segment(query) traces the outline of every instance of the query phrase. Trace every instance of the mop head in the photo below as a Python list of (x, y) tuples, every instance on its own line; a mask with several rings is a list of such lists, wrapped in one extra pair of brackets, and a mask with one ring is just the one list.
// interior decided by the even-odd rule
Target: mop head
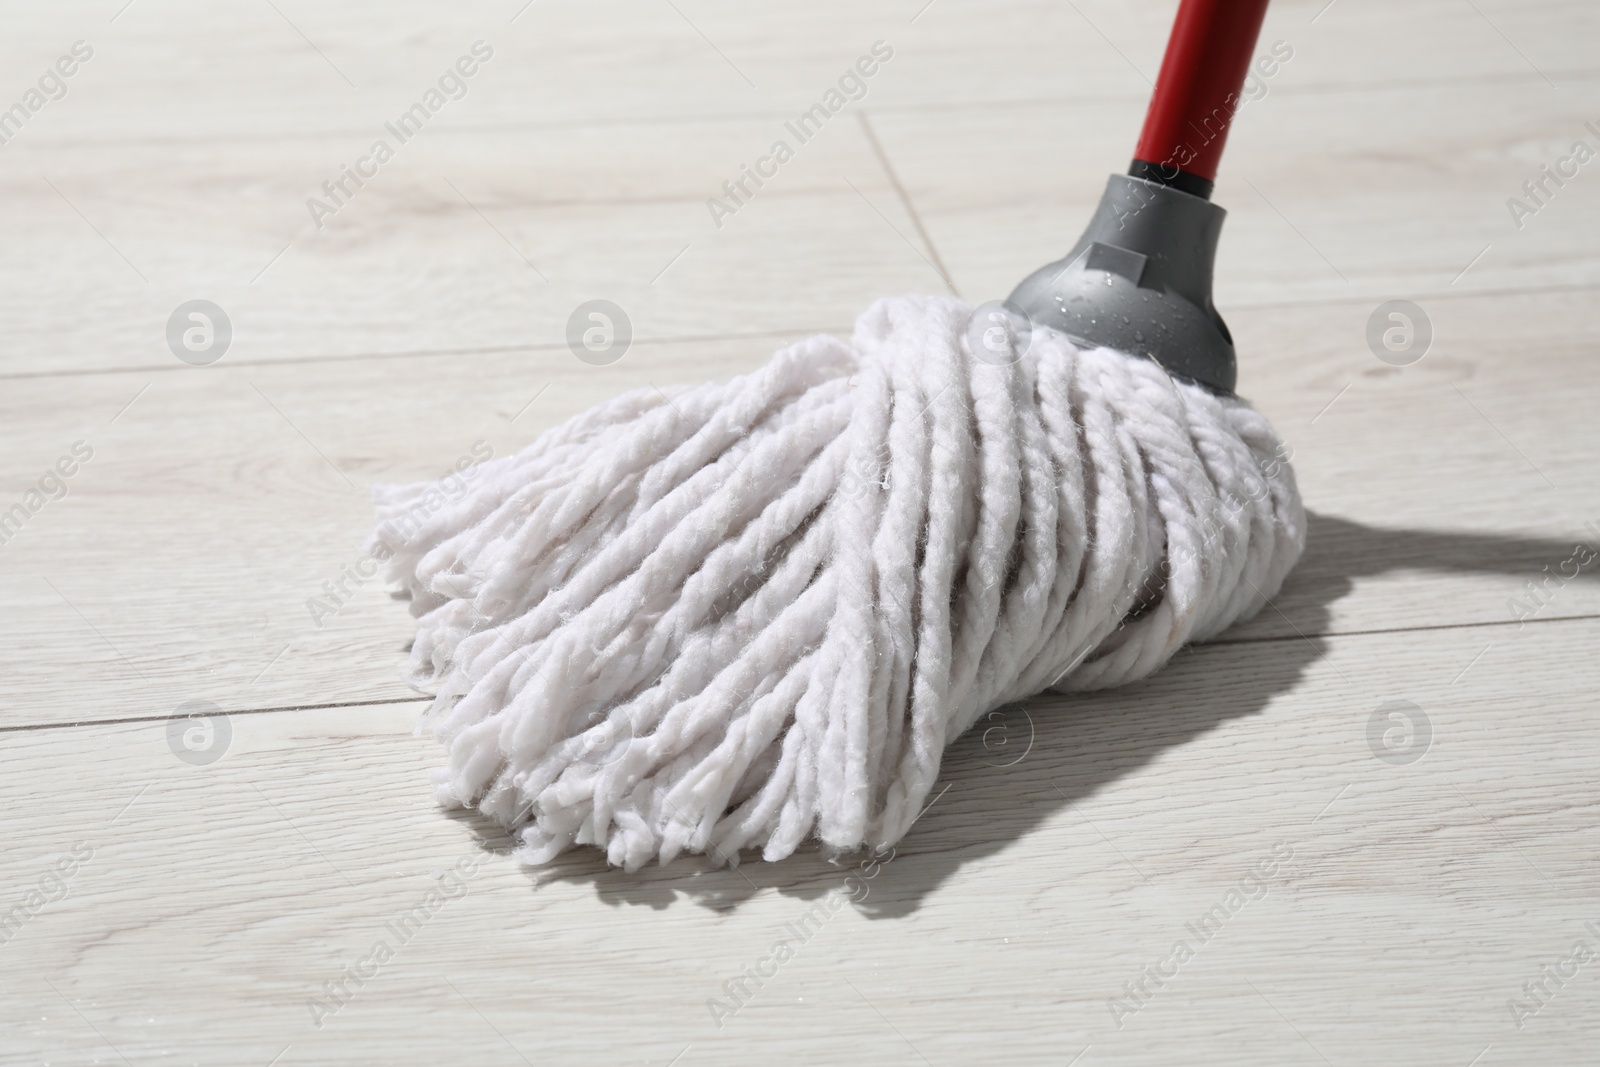
[(552, 428), (518, 454), (484, 462), (469, 487), (399, 538), (393, 525), (440, 485), (378, 486), (375, 541), (420, 621), (411, 654), (412, 683), (438, 694), (422, 722), (448, 747), (448, 766), (434, 773), (441, 802), (480, 810), (518, 835), (523, 862), (541, 864), (575, 845), (596, 845), (627, 871), (689, 850), (734, 863), (745, 848), (777, 861), (814, 836), (834, 851), (893, 846), (925, 805), (946, 746), (989, 710), (1051, 688), (1067, 693), (1116, 686), (1150, 675), (1187, 642), (1206, 639), (1261, 609), (1303, 549), (1304, 514), (1283, 447), (1265, 418), (1244, 402), (1175, 381), (1154, 362), (1105, 349), (1080, 350), (1057, 332), (1036, 327), (1025, 351), (974, 358), (967, 337), (971, 307), (949, 298), (881, 299), (859, 319), (851, 342), (819, 335), (783, 348), (764, 369), (722, 384), (629, 392)]

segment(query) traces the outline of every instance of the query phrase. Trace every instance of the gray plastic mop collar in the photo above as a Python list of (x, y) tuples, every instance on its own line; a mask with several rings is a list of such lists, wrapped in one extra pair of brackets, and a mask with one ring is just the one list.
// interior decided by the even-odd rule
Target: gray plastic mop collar
[(1173, 375), (1195, 381), (1222, 395), (1232, 394), (1236, 380), (1236, 359), (1231, 335), (1212, 303), (1213, 263), (1225, 211), (1205, 199), (1150, 181), (1113, 173), (1099, 205), (1083, 235), (1065, 258), (1038, 270), (1018, 285), (1006, 303), (1035, 323), (1051, 326), (1085, 347), (1103, 346), (1155, 360)]

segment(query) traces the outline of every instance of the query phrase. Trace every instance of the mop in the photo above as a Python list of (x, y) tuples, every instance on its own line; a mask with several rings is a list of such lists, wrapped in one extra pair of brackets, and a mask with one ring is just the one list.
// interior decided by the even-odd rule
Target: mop
[(727, 382), (623, 394), (550, 429), (519, 453), (481, 462), (469, 481), (375, 487), (379, 529), (373, 540), (419, 621), (410, 661), (412, 683), (437, 695), (422, 720), (448, 751), (434, 782), (443, 805), (477, 809), (515, 834), (521, 861), (540, 865), (576, 845), (594, 845), (627, 871), (688, 852), (735, 864), (746, 849), (775, 862), (815, 837), (828, 855), (894, 846), (927, 803), (945, 747), (989, 711), (1046, 690), (1073, 694), (1128, 683), (1157, 671), (1184, 643), (1208, 639), (1266, 605), (1302, 552), (1305, 519), (1285, 449), (1265, 418), (1235, 394), (1234, 344), (1211, 299), (1212, 263), (1224, 213), (1208, 199), (1267, 0), (1182, 0), (1130, 174), (1113, 175), (1085, 234), (1064, 258), (1026, 278), (1007, 301), (974, 309), (955, 299), (907, 295), (878, 300), (859, 319), (849, 340), (816, 335), (780, 350), (763, 369)]

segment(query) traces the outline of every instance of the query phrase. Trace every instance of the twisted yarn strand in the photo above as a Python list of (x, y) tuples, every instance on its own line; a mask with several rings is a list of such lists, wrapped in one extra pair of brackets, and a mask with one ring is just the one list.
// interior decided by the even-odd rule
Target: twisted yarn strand
[(624, 394), (551, 429), (517, 455), (485, 461), (472, 485), (397, 540), (392, 522), (438, 489), (432, 484), (377, 487), (378, 545), (420, 620), (411, 655), (411, 680), (438, 693), (423, 721), (448, 748), (435, 784), (442, 803), (477, 808), (519, 834), (523, 861), (541, 864), (576, 844), (596, 845), (627, 870), (693, 850), (726, 862), (750, 847), (777, 861), (814, 836), (833, 849), (888, 848), (906, 833), (931, 791), (945, 747), (989, 710), (1049, 688), (1069, 693), (1124, 684), (1154, 672), (1186, 642), (1206, 639), (1259, 610), (1277, 590), (1303, 548), (1304, 511), (1278, 437), (1249, 404), (1171, 379), (1156, 363), (1104, 349), (1082, 350), (1047, 328), (1007, 359), (973, 358), (964, 334), (972, 309), (944, 297), (881, 299), (861, 316), (850, 344), (820, 335), (787, 347), (760, 371), (720, 384)]

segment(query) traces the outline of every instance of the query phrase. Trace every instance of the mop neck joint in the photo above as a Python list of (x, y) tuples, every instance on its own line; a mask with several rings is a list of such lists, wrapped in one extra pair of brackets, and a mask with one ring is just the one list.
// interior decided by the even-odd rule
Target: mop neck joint
[(1159, 164), (1135, 158), (1131, 163), (1127, 173), (1131, 177), (1169, 187), (1208, 201), (1214, 188), (1214, 181), (1178, 167), (1170, 162)]

